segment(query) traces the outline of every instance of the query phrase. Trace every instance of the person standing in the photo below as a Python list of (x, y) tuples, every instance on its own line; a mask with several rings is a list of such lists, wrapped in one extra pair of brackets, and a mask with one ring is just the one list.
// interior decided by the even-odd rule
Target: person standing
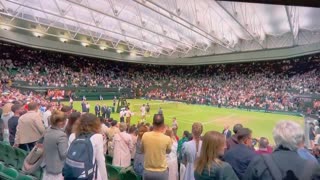
[(115, 120), (114, 119), (111, 123), (111, 129), (110, 127), (107, 134), (108, 136), (108, 155), (113, 156), (113, 150), (112, 145), (113, 139), (115, 134), (120, 133), (120, 131), (118, 127), (117, 126), (118, 122)]
[(141, 115), (141, 122), (145, 122), (146, 114), (146, 110), (145, 105), (144, 103), (140, 109)]
[(107, 115), (107, 109), (106, 105), (103, 105), (101, 109), (102, 116), (103, 118), (107, 118), (106, 113)]
[(122, 122), (119, 127), (120, 133), (115, 134), (113, 140), (112, 144), (113, 150), (114, 151), (112, 165), (114, 166), (123, 167), (125, 168), (130, 166), (131, 162), (131, 153), (133, 150), (133, 142), (131, 136), (131, 135), (126, 132), (127, 127), (126, 123)]
[(146, 105), (146, 112), (149, 116), (150, 110), (150, 106), (148, 102)]
[(51, 113), (52, 114), (50, 118), (51, 125), (49, 129), (47, 131), (44, 136), (44, 142), (43, 144), (45, 153), (44, 154), (44, 160), (45, 166), (44, 171), (44, 175), (43, 179), (48, 180), (63, 180), (64, 178), (62, 175), (62, 168), (63, 168), (67, 153), (68, 149), (68, 138), (66, 133), (62, 130), (64, 127), (66, 123), (66, 116), (62, 111), (56, 110)]
[(229, 127), (230, 126), (226, 125), (223, 130), (222, 133), (222, 135), (223, 133), (227, 140), (228, 139), (230, 138), (232, 134), (230, 130), (229, 131)]
[(169, 180), (178, 180), (178, 163), (177, 150), (178, 144), (176, 138), (172, 129), (167, 129), (165, 133), (169, 138), (170, 136), (170, 138), (172, 142), (172, 146), (170, 154), (167, 154), (167, 158), (169, 174)]
[(106, 113), (107, 119), (110, 119), (111, 115), (111, 109), (108, 105), (107, 107), (107, 109)]
[(227, 139), (227, 150), (231, 149), (231, 148), (237, 144), (239, 144), (237, 137), (237, 133), (242, 127), (243, 129), (243, 125), (241, 124), (235, 124), (233, 127), (233, 131), (234, 133), (231, 137)]
[(161, 107), (159, 107), (158, 114), (159, 114), (163, 115), (163, 111)]
[(113, 107), (117, 106), (116, 105), (116, 100), (117, 100), (116, 96), (114, 96), (113, 103)]
[(47, 128), (50, 126), (50, 117), (52, 113), (53, 107), (53, 106), (49, 104), (50, 105), (47, 105), (46, 111), (44, 113), (42, 117), (42, 120), (46, 129)]
[(315, 127), (314, 123), (310, 123), (309, 126), (310, 124), (309, 132), (309, 136), (311, 150), (314, 146), (314, 143), (316, 134), (315, 131)]
[(193, 138), (191, 141), (187, 142), (184, 143), (182, 147), (182, 163), (184, 164), (186, 168), (185, 173), (181, 175), (183, 180), (194, 180), (194, 164), (196, 160), (200, 155), (201, 145), (202, 147), (202, 141), (200, 138), (203, 131), (203, 126), (201, 123), (197, 122), (194, 122), (192, 126), (192, 134)]
[(95, 109), (95, 114), (98, 118), (100, 115), (100, 109), (101, 111), (100, 107), (101, 108), (99, 104), (96, 104)]
[(120, 119), (120, 123), (124, 122), (125, 115), (125, 111), (122, 107), (121, 110), (119, 114)]
[(214, 131), (208, 131), (203, 137), (203, 141), (199, 158), (195, 165), (195, 173), (194, 171), (195, 180), (207, 180), (211, 179), (220, 180), (238, 180), (238, 178), (232, 168), (228, 163), (221, 161), (219, 157), (223, 155), (225, 150), (226, 142), (224, 135), (218, 132)]
[(36, 141), (38, 141), (43, 135), (45, 131), (45, 127), (44, 127), (40, 113), (38, 111), (38, 104), (35, 102), (30, 102), (28, 105), (28, 112), (20, 117), (18, 121), (17, 129), (16, 134), (14, 147), (18, 147), (28, 152), (32, 150), (35, 145)]
[[(69, 140), (69, 146), (70, 144), (69, 152), (72, 145), (73, 141), (78, 141), (89, 134), (90, 135), (89, 139), (91, 143), (93, 151), (93, 155), (89, 155), (89, 157), (92, 157), (92, 162), (95, 162), (97, 165), (96, 174), (93, 179), (98, 180), (103, 180), (107, 179), (108, 176), (106, 168), (105, 158), (103, 150), (103, 137), (101, 133), (101, 123), (99, 119), (94, 114), (86, 113), (80, 117), (78, 126), (76, 127), (75, 132), (70, 135)], [(81, 149), (73, 149), (76, 151), (69, 154), (76, 154), (77, 150), (82, 151)], [(68, 159), (67, 160), (66, 162), (68, 162)], [(68, 154), (67, 157), (68, 158)]]
[(141, 141), (144, 134), (144, 133), (149, 131), (149, 128), (145, 125), (144, 125), (140, 127), (138, 131), (138, 134), (136, 146), (136, 151), (135, 153), (133, 167), (136, 174), (140, 176), (143, 176), (144, 166), (144, 155), (142, 151), (142, 143)]
[(257, 155), (252, 148), (252, 132), (250, 129), (246, 128), (242, 128), (237, 132), (237, 136), (239, 144), (236, 145), (226, 152), (223, 158), (224, 160), (230, 164), (240, 180), (244, 179), (243, 177), (252, 159)]
[(126, 119), (126, 123), (128, 128), (130, 127), (131, 118), (132, 114), (129, 107), (126, 107), (125, 115)]
[(86, 112), (89, 113), (90, 111), (90, 105), (87, 101), (86, 106)]
[(83, 100), (81, 104), (82, 109), (82, 113), (88, 112), (87, 111), (87, 109), (86, 102)]
[(166, 128), (164, 124), (164, 117), (159, 114), (155, 114), (153, 118), (153, 131), (144, 133), (142, 137), (142, 148), (141, 150), (144, 154), (144, 165), (143, 180), (168, 180), (168, 166), (166, 156), (167, 153), (168, 155), (171, 151), (172, 142), (169, 136), (164, 135)]
[(16, 132), (16, 127), (17, 129), (18, 122), (20, 115), (24, 110), (23, 111), (23, 106), (22, 106), (19, 104), (15, 104), (11, 107), (11, 111), (15, 114), (8, 120), (9, 139), (9, 142), (12, 147), (14, 144)]
[(320, 169), (319, 164), (311, 161), (306, 160), (300, 157), (297, 151), (300, 146), (304, 144), (305, 135), (304, 130), (301, 125), (295, 122), (291, 121), (281, 121), (276, 124), (273, 130), (273, 137), (275, 144), (275, 150), (271, 154), (263, 156), (256, 156), (250, 163), (244, 175), (243, 179), (248, 180), (266, 179), (267, 180), (272, 179), (295, 180), (313, 180), (320, 179)]

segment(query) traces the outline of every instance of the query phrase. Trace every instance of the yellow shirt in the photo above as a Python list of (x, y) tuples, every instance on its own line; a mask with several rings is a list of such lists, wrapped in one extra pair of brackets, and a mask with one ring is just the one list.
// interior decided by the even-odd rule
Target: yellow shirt
[(155, 171), (159, 172), (167, 170), (167, 166), (166, 153), (171, 151), (172, 142), (170, 138), (162, 133), (153, 131), (151, 132), (145, 132), (142, 138), (142, 148), (145, 156), (144, 157), (144, 168), (149, 171)]

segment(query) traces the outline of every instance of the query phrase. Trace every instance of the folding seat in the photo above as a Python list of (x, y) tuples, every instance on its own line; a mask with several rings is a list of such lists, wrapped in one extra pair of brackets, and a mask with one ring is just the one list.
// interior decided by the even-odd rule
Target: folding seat
[(3, 180), (15, 180), (19, 175), (18, 171), (16, 169), (12, 168), (4, 168), (0, 173), (0, 179)]
[(120, 167), (116, 167), (109, 164), (107, 164), (108, 179), (111, 180), (121, 180), (120, 172), (121, 168)]

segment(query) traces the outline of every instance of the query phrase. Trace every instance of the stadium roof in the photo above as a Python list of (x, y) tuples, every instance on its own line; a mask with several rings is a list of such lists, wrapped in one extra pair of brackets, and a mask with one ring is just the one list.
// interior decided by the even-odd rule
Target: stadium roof
[[(208, 56), (212, 59), (227, 54), (240, 54), (244, 52), (271, 52), (270, 49), (289, 49), (313, 45), (313, 50), (319, 50), (320, 36), (320, 8), (279, 5), (205, 0), (0, 0), (0, 23), (2, 28), (18, 34), (31, 35), (56, 42), (61, 41), (66, 43), (64, 50), (69, 48), (66, 44), (82, 46), (95, 49), (105, 50), (110, 53), (122, 53), (127, 54), (117, 58), (105, 57), (118, 60), (136, 60), (130, 56), (137, 56), (145, 59), (154, 59), (150, 62), (166, 63), (174, 61), (176, 65), (184, 59), (189, 59), (186, 64), (196, 64), (193, 58), (208, 58), (205, 62), (197, 61), (201, 63), (221, 62), (219, 61), (209, 61)], [(2, 36), (9, 37), (6, 31)], [(74, 51), (82, 52), (81, 47)]]

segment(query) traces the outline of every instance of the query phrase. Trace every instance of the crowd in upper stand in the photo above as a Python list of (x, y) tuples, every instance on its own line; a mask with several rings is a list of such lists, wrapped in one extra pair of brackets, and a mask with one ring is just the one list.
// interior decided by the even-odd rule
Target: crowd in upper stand
[(30, 85), (37, 86), (49, 86), (58, 87), (73, 86), (77, 87), (82, 86), (94, 86), (132, 88), (140, 96), (144, 96), (150, 98), (161, 98), (173, 100), (182, 100), (191, 103), (212, 104), (216, 105), (220, 104), (226, 106), (237, 107), (241, 106), (275, 110), (291, 111), (300, 110), (304, 103), (298, 96), (302, 94), (307, 94), (320, 93), (320, 59), (319, 55), (314, 55), (286, 60), (262, 62), (256, 62), (237, 64), (227, 64), (192, 66), (164, 66), (146, 65), (125, 63), (100, 60), (84, 57), (28, 48), (11, 44), (2, 43), (0, 57), (1, 79), (9, 81), (24, 81)]
[[(112, 156), (112, 165), (124, 168), (132, 167), (134, 172), (147, 180), (205, 180), (209, 179), (230, 180), (278, 179), (320, 179), (320, 144), (314, 142), (312, 153), (304, 147), (305, 142), (304, 131), (299, 124), (289, 121), (281, 121), (274, 127), (273, 134), (275, 146), (271, 147), (268, 143), (268, 139), (262, 137), (257, 148), (253, 146), (252, 130), (239, 124), (235, 125), (232, 133), (227, 126), (222, 132), (210, 131), (203, 133), (203, 125), (199, 122), (193, 123), (189, 131), (185, 130), (181, 138), (176, 132), (179, 127), (176, 119), (172, 125), (165, 125), (163, 114), (155, 114), (152, 123), (142, 123), (137, 125), (120, 123), (111, 118), (99, 118), (92, 114), (76, 112), (71, 107), (49, 102), (44, 96), (37, 94), (25, 94), (6, 85), (13, 81), (26, 81), (29, 85), (48, 86), (86, 86), (125, 87), (142, 89), (145, 96), (161, 98), (165, 95), (170, 99), (202, 101), (204, 97), (213, 102), (228, 104), (247, 103), (260, 106), (267, 102), (280, 109), (285, 108), (293, 110), (298, 108), (300, 101), (294, 96), (301, 93), (319, 93), (319, 59), (317, 55), (293, 60), (258, 63), (217, 65), (186, 67), (175, 67), (128, 64), (94, 60), (87, 58), (25, 48), (12, 45), (2, 45), (1, 63), (0, 104), (1, 108), (0, 141), (6, 141), (16, 148), (30, 151), (39, 143), (43, 144), (44, 152), (43, 167), (45, 180), (71, 178), (87, 176), (93, 179), (104, 180), (109, 179), (104, 155)], [(89, 163), (92, 169), (79, 165), (85, 157), (89, 157)], [(319, 139), (320, 126), (316, 124), (312, 129)], [(89, 143), (89, 148), (78, 148), (80, 143)], [(78, 156), (82, 153), (88, 153), (89, 156)]]

